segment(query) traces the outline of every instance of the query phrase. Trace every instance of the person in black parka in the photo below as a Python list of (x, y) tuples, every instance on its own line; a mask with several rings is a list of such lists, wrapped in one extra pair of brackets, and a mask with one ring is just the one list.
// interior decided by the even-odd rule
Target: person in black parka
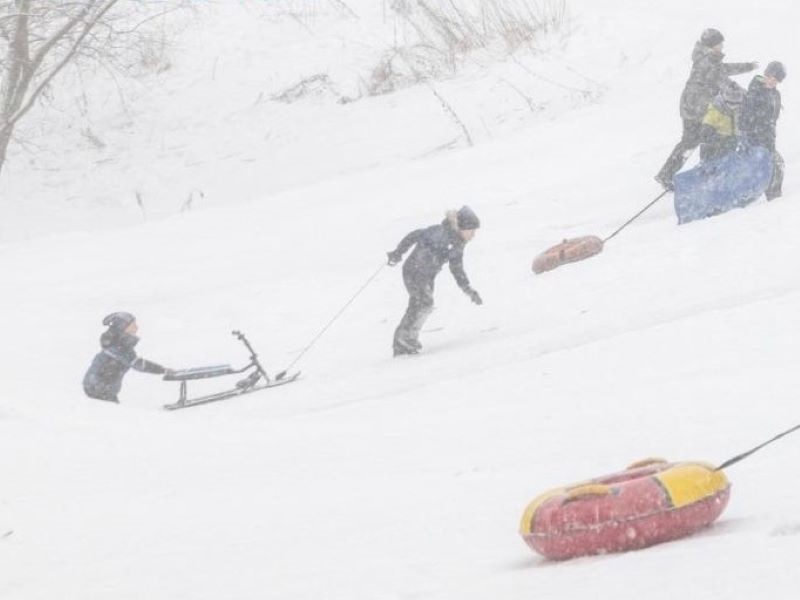
[(740, 63), (722, 63), (724, 56), (722, 52), (724, 37), (717, 29), (709, 28), (704, 31), (694, 48), (692, 56), (693, 66), (680, 100), (680, 114), (683, 125), (682, 137), (655, 178), (666, 190), (673, 190), (673, 177), (681, 169), (688, 157), (689, 153), (701, 143), (702, 120), (706, 114), (709, 104), (720, 90), (723, 84), (729, 76), (745, 73), (757, 68), (758, 62)]
[(395, 332), (393, 345), (394, 355), (415, 354), (420, 351), (419, 333), (425, 321), (433, 309), (434, 280), (446, 262), (458, 285), (475, 304), (482, 304), (481, 296), (471, 286), (463, 267), (463, 253), (465, 246), (474, 236), (480, 225), (479, 219), (469, 207), (465, 206), (458, 211), (449, 211), (441, 224), (413, 231), (404, 237), (395, 250), (387, 253), (389, 266), (393, 266), (401, 261), (404, 253), (415, 244), (414, 249), (403, 265), (403, 279), (409, 295), (408, 307)]
[(137, 356), (134, 349), (139, 340), (136, 336), (138, 328), (134, 315), (126, 312), (116, 312), (105, 317), (102, 324), (109, 328), (101, 336), (100, 341), (102, 349), (94, 358), (83, 380), (84, 391), (90, 398), (118, 403), (118, 397), (124, 376), (130, 368), (143, 372), (155, 374), (163, 374), (170, 371), (160, 365)]
[(763, 75), (754, 77), (749, 86), (743, 103), (740, 121), (741, 136), (746, 144), (764, 147), (772, 153), (773, 161), (773, 175), (766, 192), (767, 199), (771, 200), (782, 196), (782, 185), (784, 173), (784, 161), (776, 149), (776, 126), (781, 110), (781, 95), (777, 88), (778, 84), (783, 81), (786, 75), (786, 68), (781, 62), (773, 61), (768, 64)]

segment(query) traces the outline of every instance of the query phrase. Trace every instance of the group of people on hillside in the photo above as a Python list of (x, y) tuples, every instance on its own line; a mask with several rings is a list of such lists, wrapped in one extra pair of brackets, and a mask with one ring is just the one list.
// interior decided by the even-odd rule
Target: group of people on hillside
[(771, 200), (781, 196), (784, 171), (784, 161), (776, 149), (776, 126), (781, 110), (781, 95), (777, 88), (786, 76), (786, 68), (781, 62), (773, 61), (767, 65), (762, 75), (755, 75), (746, 90), (733, 80), (732, 76), (753, 71), (758, 67), (758, 62), (724, 63), (724, 36), (720, 31), (711, 28), (705, 30), (695, 45), (692, 56), (692, 69), (680, 99), (680, 114), (683, 124), (683, 136), (654, 178), (668, 191), (674, 188), (673, 178), (684, 165), (690, 153), (699, 146), (701, 162), (713, 160), (733, 151), (742, 144), (763, 147), (771, 153), (773, 164), (772, 177), (766, 191), (767, 200)]
[[(471, 286), (463, 267), (463, 254), (465, 246), (474, 236), (480, 225), (479, 219), (469, 207), (465, 206), (457, 211), (449, 211), (440, 224), (412, 231), (403, 238), (395, 250), (388, 252), (388, 265), (394, 266), (403, 260), (403, 255), (414, 245), (413, 250), (403, 265), (403, 279), (409, 295), (408, 307), (394, 334), (393, 348), (395, 356), (419, 353), (422, 347), (419, 338), (420, 331), (433, 309), (434, 280), (446, 262), (458, 285), (474, 304), (482, 304), (481, 296)], [(106, 316), (101, 323), (106, 327), (100, 338), (101, 351), (97, 353), (83, 379), (84, 392), (91, 398), (118, 404), (123, 378), (130, 369), (153, 374), (168, 375), (174, 371), (137, 355), (135, 348), (139, 341), (137, 319), (130, 312), (115, 312)]]
[[(753, 78), (747, 91), (729, 77), (755, 70), (759, 63), (724, 63), (724, 35), (711, 27), (703, 32), (693, 51), (693, 66), (680, 100), (680, 112), (683, 123), (683, 136), (655, 178), (667, 190), (673, 190), (673, 177), (684, 165), (690, 152), (699, 146), (701, 160), (710, 161), (734, 151), (742, 144), (764, 147), (772, 154), (773, 169), (772, 177), (766, 192), (767, 200), (780, 197), (783, 178), (783, 161), (775, 146), (776, 125), (781, 109), (781, 96), (776, 86), (786, 78), (786, 69), (782, 63), (775, 61), (769, 63), (763, 73)], [(421, 328), (433, 308), (434, 279), (444, 264), (448, 263), (457, 284), (474, 303), (482, 304), (481, 296), (471, 287), (463, 268), (463, 253), (465, 245), (473, 238), (480, 223), (473, 211), (465, 206), (456, 213), (452, 211), (441, 224), (409, 233), (394, 250), (388, 253), (388, 265), (396, 265), (411, 245), (417, 245), (403, 267), (403, 279), (409, 295), (408, 307), (394, 334), (393, 347), (395, 356), (418, 353), (422, 347), (419, 338)]]
[[(692, 70), (680, 100), (680, 114), (683, 121), (683, 136), (655, 178), (667, 190), (673, 189), (673, 178), (685, 163), (690, 153), (700, 145), (700, 160), (709, 161), (734, 151), (743, 143), (766, 148), (772, 155), (773, 175), (765, 196), (770, 200), (780, 196), (783, 177), (783, 162), (775, 147), (776, 125), (781, 109), (781, 97), (776, 86), (785, 79), (786, 70), (782, 63), (775, 61), (768, 64), (763, 74), (756, 76), (746, 91), (729, 77), (756, 70), (758, 63), (723, 63), (723, 36), (717, 29), (706, 29), (694, 48)], [(409, 296), (407, 309), (394, 333), (393, 342), (394, 356), (417, 354), (422, 348), (419, 338), (420, 332), (434, 305), (434, 282), (442, 267), (447, 264), (458, 286), (473, 303), (480, 306), (483, 302), (479, 293), (472, 288), (463, 266), (463, 255), (466, 244), (473, 239), (481, 222), (472, 209), (465, 206), (457, 211), (450, 211), (440, 224), (412, 231), (403, 238), (394, 250), (387, 253), (388, 265), (393, 266), (401, 262), (405, 253), (414, 248), (402, 267), (403, 280)], [(102, 320), (107, 329), (101, 336), (101, 352), (96, 355), (83, 381), (84, 390), (89, 397), (117, 403), (123, 377), (130, 369), (157, 374), (170, 373), (169, 369), (137, 356), (134, 349), (138, 341), (136, 318), (130, 313), (116, 312)]]

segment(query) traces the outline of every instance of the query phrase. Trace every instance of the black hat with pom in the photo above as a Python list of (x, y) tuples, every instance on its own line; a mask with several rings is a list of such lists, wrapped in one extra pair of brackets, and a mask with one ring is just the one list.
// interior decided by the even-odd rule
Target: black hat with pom
[(472, 209), (467, 206), (463, 206), (457, 213), (457, 223), (460, 230), (472, 230), (480, 228), (480, 221)]
[(129, 325), (135, 321), (135, 316), (127, 312), (115, 312), (106, 316), (102, 321), (103, 325), (115, 330), (124, 331)]

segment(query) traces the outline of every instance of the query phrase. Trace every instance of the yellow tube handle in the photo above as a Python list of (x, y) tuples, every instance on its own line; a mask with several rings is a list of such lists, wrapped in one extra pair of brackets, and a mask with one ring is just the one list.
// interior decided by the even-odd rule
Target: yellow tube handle
[(631, 470), (641, 468), (658, 464), (666, 464), (669, 462), (662, 458), (652, 457), (637, 461), (629, 465), (625, 470)]

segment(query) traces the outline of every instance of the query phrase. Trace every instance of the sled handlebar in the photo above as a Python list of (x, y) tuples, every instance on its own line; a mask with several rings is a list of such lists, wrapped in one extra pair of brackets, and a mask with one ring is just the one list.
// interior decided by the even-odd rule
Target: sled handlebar
[(230, 333), (233, 335), (243, 343), (251, 353), (252, 358), (256, 359), (257, 354), (249, 342), (246, 337), (240, 330), (235, 330)]

